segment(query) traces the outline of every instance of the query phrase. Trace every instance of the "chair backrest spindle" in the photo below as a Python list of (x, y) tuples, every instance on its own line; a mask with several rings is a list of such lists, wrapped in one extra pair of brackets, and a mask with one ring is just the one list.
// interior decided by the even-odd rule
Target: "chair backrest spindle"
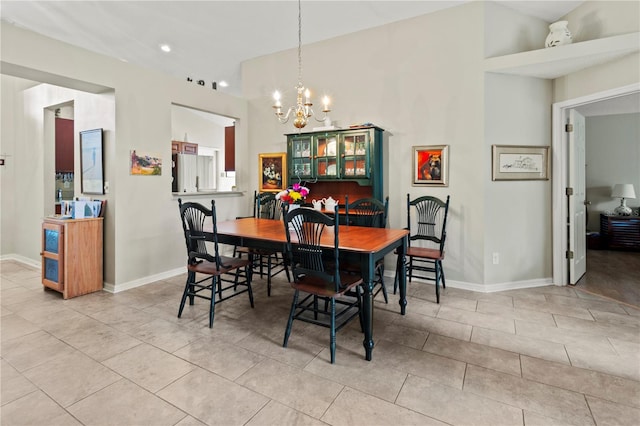
[[(302, 207), (284, 212), (283, 219), (287, 240), (286, 251), (292, 268), (294, 279), (304, 276), (315, 276), (334, 284), (334, 291), (338, 292), (341, 285), (339, 271), (339, 248), (338, 206), (335, 207), (334, 218), (311, 208)], [(321, 246), (322, 236), (328, 227), (333, 227), (334, 235), (334, 244), (331, 257), (331, 268), (327, 269), (326, 258), (327, 249)], [(295, 240), (292, 244), (292, 235), (295, 235)], [(283, 206), (282, 211), (288, 210)]]
[(345, 222), (347, 225), (352, 224), (359, 226), (386, 228), (389, 197), (386, 197), (384, 204), (375, 198), (365, 198), (359, 199), (351, 203), (346, 202), (345, 209)]
[[(445, 202), (436, 197), (430, 196), (421, 196), (411, 201), (410, 194), (407, 194), (407, 228), (410, 232), (409, 241), (409, 245), (413, 241), (418, 241), (418, 240), (431, 242), (437, 245), (441, 253), (443, 253), (446, 236), (446, 227), (450, 197), (448, 195)], [(415, 232), (411, 232), (412, 224), (411, 213), (412, 207), (415, 208), (416, 216), (414, 223), (416, 224)]]
[[(194, 264), (203, 259), (215, 263), (218, 270), (223, 266), (221, 260), (219, 253), (215, 200), (211, 200), (211, 210), (198, 203), (190, 202), (182, 203), (182, 199), (178, 199), (181, 218), (187, 249), (189, 264)], [(212, 221), (212, 228), (214, 248), (214, 255), (209, 254), (206, 244), (205, 233), (205, 224), (209, 217)]]

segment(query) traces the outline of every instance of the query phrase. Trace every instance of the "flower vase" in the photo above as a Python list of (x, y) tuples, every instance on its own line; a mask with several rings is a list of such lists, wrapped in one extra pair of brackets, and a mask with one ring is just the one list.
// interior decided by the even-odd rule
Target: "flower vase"
[(560, 21), (553, 23), (549, 26), (550, 32), (547, 37), (545, 41), (545, 48), (553, 47), (572, 43), (572, 35), (567, 26), (569, 21)]
[[(290, 212), (301, 207), (301, 205), (297, 204), (290, 204), (288, 208), (289, 213)], [(293, 222), (289, 222), (289, 230), (294, 231), (296, 230), (296, 227), (295, 227)]]

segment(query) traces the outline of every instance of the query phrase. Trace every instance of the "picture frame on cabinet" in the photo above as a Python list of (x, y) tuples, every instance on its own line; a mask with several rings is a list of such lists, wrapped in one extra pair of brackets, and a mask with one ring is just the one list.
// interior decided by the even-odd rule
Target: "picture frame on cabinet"
[(286, 189), (287, 181), (287, 168), (286, 155), (285, 151), (280, 153), (263, 153), (259, 154), (258, 165), (259, 184), (258, 188), (259, 192), (278, 192)]
[(104, 194), (104, 179), (103, 156), (103, 128), (79, 131), (80, 136), (81, 190), (82, 194)]
[(549, 180), (549, 146), (528, 146), (506, 145), (492, 145), (492, 181), (517, 180)]
[(429, 146), (413, 146), (413, 177), (412, 186), (448, 186), (449, 145), (433, 145)]

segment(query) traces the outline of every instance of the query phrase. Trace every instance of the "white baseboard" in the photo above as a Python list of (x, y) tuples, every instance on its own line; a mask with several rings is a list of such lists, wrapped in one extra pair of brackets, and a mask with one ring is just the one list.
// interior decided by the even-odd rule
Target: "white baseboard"
[[(472, 283), (452, 280), (448, 279), (446, 282), (448, 287), (484, 293), (489, 293), (510, 290), (539, 287), (553, 285), (553, 281), (551, 277), (545, 278), (529, 280), (487, 284)], [(103, 290), (112, 293), (116, 293), (138, 287), (182, 274), (186, 272), (186, 266), (177, 268), (157, 274), (141, 278), (117, 285), (110, 283), (104, 282)], [(41, 268), (41, 263), (20, 255), (12, 254), (0, 256), (0, 260), (13, 260), (37, 268)], [(386, 269), (384, 276), (390, 278), (395, 278), (395, 270)], [(422, 280), (414, 277), (413, 281), (433, 285), (433, 282)]]
[[(103, 285), (103, 290), (112, 293), (128, 290), (134, 288), (160, 280), (170, 278), (182, 274), (186, 272), (186, 266), (145, 277), (117, 285), (117, 286), (112, 283), (104, 282)], [(39, 269), (41, 268), (41, 263), (20, 255), (12, 254), (9, 254), (0, 256), (0, 261), (11, 260)]]
[[(488, 293), (511, 290), (520, 289), (539, 287), (554, 285), (551, 277), (539, 279), (508, 282), (501, 283), (485, 284), (473, 283), (458, 281), (447, 279), (446, 282), (447, 287), (479, 292), (484, 293)], [(433, 285), (435, 283), (417, 278), (413, 278), (412, 282), (418, 282)], [(387, 271), (385, 273), (385, 277), (395, 278), (395, 271)]]
[(4, 255), (0, 256), (0, 261), (11, 260), (22, 263), (29, 266), (39, 269), (41, 268), (41, 262), (19, 255), (15, 254), (6, 254), (8, 255)]
[(116, 293), (138, 287), (155, 282), (161, 280), (173, 277), (181, 274), (186, 273), (186, 266), (171, 270), (149, 276), (148, 276), (117, 285), (118, 286), (108, 283), (104, 283), (104, 290), (112, 293)]

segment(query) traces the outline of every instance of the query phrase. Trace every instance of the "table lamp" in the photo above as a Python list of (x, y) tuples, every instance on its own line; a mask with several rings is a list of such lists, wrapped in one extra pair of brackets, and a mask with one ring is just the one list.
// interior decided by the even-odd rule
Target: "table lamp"
[(626, 198), (634, 199), (636, 198), (633, 184), (615, 184), (612, 191), (611, 196), (615, 198), (621, 198), (621, 202), (620, 206), (616, 207), (614, 211), (616, 215), (625, 216), (631, 215), (631, 208), (626, 206)]

